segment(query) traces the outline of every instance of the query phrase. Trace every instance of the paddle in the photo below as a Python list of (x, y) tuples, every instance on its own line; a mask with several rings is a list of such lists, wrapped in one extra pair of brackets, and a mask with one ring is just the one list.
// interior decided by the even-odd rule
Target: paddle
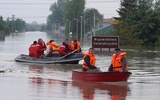
[(58, 59), (57, 60), (63, 59), (64, 58), (76, 52), (78, 49), (75, 49), (75, 50), (65, 55)]

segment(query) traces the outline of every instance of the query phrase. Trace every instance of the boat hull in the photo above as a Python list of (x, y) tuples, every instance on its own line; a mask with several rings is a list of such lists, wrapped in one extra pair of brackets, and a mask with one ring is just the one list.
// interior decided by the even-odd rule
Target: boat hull
[(81, 59), (82, 61), (82, 59), (84, 55), (82, 54), (77, 54), (68, 56), (64, 58), (60, 57), (61, 56), (51, 57), (37, 58), (31, 57), (27, 55), (23, 54), (22, 54), (18, 56), (14, 59), (16, 62), (21, 62), (32, 63), (47, 64), (78, 64)]
[(75, 81), (84, 81), (99, 82), (126, 82), (131, 74), (133, 73), (130, 72), (99, 72), (97, 73), (93, 72), (95, 73), (91, 72), (93, 73), (89, 72), (74, 71), (72, 71), (72, 80)]

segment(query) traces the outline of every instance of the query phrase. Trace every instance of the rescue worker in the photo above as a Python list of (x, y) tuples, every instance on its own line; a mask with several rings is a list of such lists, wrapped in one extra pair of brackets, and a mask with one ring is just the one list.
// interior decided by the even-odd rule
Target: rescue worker
[(82, 71), (85, 72), (101, 72), (100, 69), (95, 66), (96, 62), (96, 59), (94, 53), (94, 48), (89, 48), (89, 49), (88, 53), (85, 54), (83, 58), (84, 60), (83, 64), (82, 65)]
[(38, 40), (38, 45), (37, 54), (37, 58), (42, 57), (44, 57), (44, 51), (46, 50), (46, 46), (44, 41), (40, 38)]
[(80, 42), (76, 40), (75, 40), (71, 42), (71, 50), (73, 51), (77, 49), (77, 52), (75, 53), (80, 53), (81, 51)]
[(68, 51), (65, 43), (63, 42), (61, 47), (60, 45), (60, 54), (63, 56), (69, 53), (69, 51)]
[(114, 53), (112, 56), (112, 59), (111, 64), (108, 69), (108, 71), (120, 71), (121, 72), (128, 71), (128, 67), (126, 63), (127, 57), (126, 56), (126, 52), (121, 52), (119, 48), (115, 48)]
[(47, 57), (52, 56), (58, 54), (59, 56), (60, 45), (54, 42), (54, 40), (49, 40), (51, 41), (47, 42), (46, 46), (47, 44), (47, 47), (46, 51), (45, 56), (49, 56)]
[(60, 54), (63, 56), (71, 52), (72, 51), (69, 45), (68, 44), (68, 39), (66, 39), (62, 44), (62, 46), (60, 46)]
[(37, 41), (34, 41), (33, 44), (30, 45), (29, 50), (29, 56), (34, 57), (36, 57), (37, 53), (36, 55), (37, 51)]

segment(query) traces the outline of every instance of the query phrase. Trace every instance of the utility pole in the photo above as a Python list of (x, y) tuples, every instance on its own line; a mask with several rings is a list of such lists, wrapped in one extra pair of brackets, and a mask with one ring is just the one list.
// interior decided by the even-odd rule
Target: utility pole
[(93, 17), (94, 21), (94, 29), (93, 32), (94, 30), (93, 34), (94, 34), (93, 36), (95, 36), (95, 13), (94, 11), (94, 17), (93, 15), (94, 19)]
[(83, 17), (81, 16), (80, 15), (81, 19), (81, 36), (80, 41), (82, 44), (82, 21)]
[(71, 20), (67, 19), (68, 23), (68, 37), (70, 43), (70, 21)]
[(12, 15), (12, 34), (13, 32), (13, 24), (15, 15)]
[[(85, 30), (85, 13), (84, 16), (84, 30), (82, 42), (84, 40)], [(82, 44), (83, 46), (83, 43)]]
[(76, 39), (79, 39), (77, 38), (78, 34), (78, 17), (77, 19), (77, 30), (76, 35)]

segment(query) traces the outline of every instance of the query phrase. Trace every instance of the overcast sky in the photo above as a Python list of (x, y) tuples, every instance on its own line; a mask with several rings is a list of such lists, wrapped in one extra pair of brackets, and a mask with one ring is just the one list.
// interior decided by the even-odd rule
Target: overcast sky
[[(39, 23), (46, 23), (46, 19), (49, 14), (51, 14), (50, 10), (49, 12), (50, 5), (58, 1), (56, 0), (0, 0), (0, 17), (1, 15), (5, 18), (4, 19), (8, 17), (12, 17), (12, 15), (15, 15), (15, 18), (20, 18), (24, 20), (28, 23), (30, 23), (34, 21), (37, 21)], [(104, 18), (110, 18), (114, 16), (118, 16), (117, 12), (116, 11), (120, 6), (120, 0), (86, 0), (86, 8), (94, 8), (98, 9), (99, 12), (104, 15)]]

